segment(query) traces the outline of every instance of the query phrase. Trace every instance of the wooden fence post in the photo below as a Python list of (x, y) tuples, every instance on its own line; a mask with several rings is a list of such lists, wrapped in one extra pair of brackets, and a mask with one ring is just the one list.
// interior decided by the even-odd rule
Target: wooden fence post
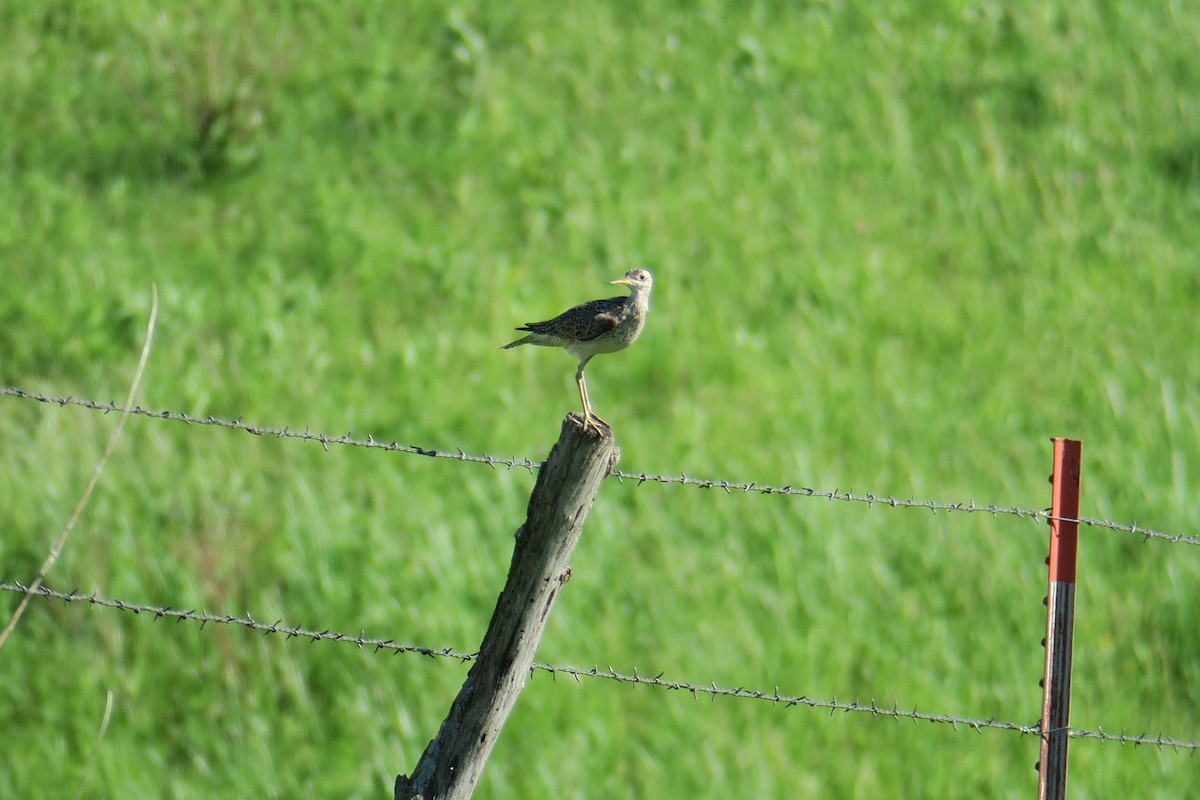
[(581, 416), (571, 413), (564, 421), (560, 437), (540, 470), (528, 506), (526, 522), (518, 529), (509, 575), (479, 650), (479, 654), (436, 737), (428, 745), (410, 777), (399, 775), (394, 788), (394, 800), (459, 800), (470, 797), (501, 730), (531, 670), (534, 656), (558, 590), (570, 578), (569, 558), (581, 534), (583, 524), (603, 480), (615, 466), (618, 456), (611, 432), (605, 425), (601, 436), (583, 426)]
[(1048, 559), (1047, 632), (1045, 640), (1045, 667), (1043, 681), (1043, 707), (1040, 729), (1039, 800), (1063, 800), (1066, 796), (1067, 758), (1069, 735), (1069, 715), (1078, 532), (1081, 467), (1081, 441), (1055, 437), (1050, 520), (1050, 546)]

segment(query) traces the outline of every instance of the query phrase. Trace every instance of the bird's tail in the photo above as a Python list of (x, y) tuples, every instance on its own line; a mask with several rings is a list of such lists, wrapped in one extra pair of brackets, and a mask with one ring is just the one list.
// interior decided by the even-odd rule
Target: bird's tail
[(534, 338), (532, 334), (531, 334), (503, 346), (499, 349), (509, 349), (532, 342)]

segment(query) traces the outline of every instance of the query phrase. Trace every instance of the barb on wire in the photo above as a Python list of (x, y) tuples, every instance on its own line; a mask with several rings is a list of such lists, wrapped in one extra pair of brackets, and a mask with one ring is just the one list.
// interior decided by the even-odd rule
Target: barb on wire
[[(749, 482), (692, 478), (682, 474), (678, 476), (614, 470), (609, 476), (623, 482), (674, 484), (707, 489), (719, 489), (757, 494), (776, 494), (896, 508), (926, 509), (932, 512), (981, 513), (1039, 520), (1063, 519), (1084, 525), (1135, 534), (1144, 538), (1200, 547), (1200, 537), (1165, 533), (1136, 525), (1083, 517), (1076, 519), (1052, 518), (1048, 510), (963, 502), (942, 502), (839, 490), (827, 491), (789, 485), (779, 486)], [(255, 435), (317, 442), (327, 449), (329, 445), (341, 445), (398, 452), (534, 471), (540, 469), (542, 462), (524, 458), (466, 454), (462, 449), (446, 450), (378, 441), (371, 436), (360, 440), (349, 434), (339, 436), (254, 425), (242, 421), (209, 417), (199, 418), (180, 412), (148, 410), (134, 406), (127, 412), (133, 415), (181, 422), (191, 425), (207, 425), (242, 431)], [(122, 411), (118, 405), (71, 397), (49, 396), (12, 387), (0, 387), (0, 396), (10, 396), (58, 406), (75, 406), (106, 413)]]
[[(835, 712), (870, 714), (875, 717), (950, 725), (954, 729), (1014, 731), (1023, 735), (1038, 735), (1039, 725), (1026, 725), (989, 718), (982, 719), (901, 709), (898, 705), (880, 706), (873, 700), (868, 702), (815, 699), (807, 696), (781, 694), (777, 687), (772, 691), (724, 687), (666, 679), (661, 673), (652, 677), (617, 672), (612, 667), (588, 669), (535, 662), (530, 670), (570, 676), (576, 680), (588, 678), (643, 685), (688, 693), (694, 697), (707, 696), (761, 701), (784, 707), (799, 706)], [(397, 643), (393, 641), (323, 630), (317, 631), (284, 625), (281, 621), (265, 623), (248, 616), (221, 615), (134, 603), (75, 592), (62, 593), (43, 586), (32, 590), (20, 584), (0, 581), (0, 590), (67, 602), (81, 602), (91, 606), (184, 621), (232, 625), (259, 632), (312, 641), (331, 641), (394, 653), (411, 653), (466, 662), (475, 661), (478, 655), (445, 648), (439, 649)], [(1149, 745), (1162, 749), (1200, 751), (1200, 741), (1188, 741), (1161, 735), (1150, 737), (1071, 729), (1070, 736), (1120, 744)]]

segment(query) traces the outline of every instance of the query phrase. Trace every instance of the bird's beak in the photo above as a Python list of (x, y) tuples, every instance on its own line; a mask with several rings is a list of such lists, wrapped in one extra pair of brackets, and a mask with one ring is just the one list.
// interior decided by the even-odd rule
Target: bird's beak
[(628, 279), (622, 278), (614, 281), (610, 281), (610, 285), (623, 285), (630, 286), (634, 285), (634, 282)]

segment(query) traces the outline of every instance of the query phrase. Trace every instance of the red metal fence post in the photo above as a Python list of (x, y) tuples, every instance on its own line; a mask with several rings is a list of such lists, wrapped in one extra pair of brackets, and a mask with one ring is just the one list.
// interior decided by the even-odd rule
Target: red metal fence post
[(1077, 551), (1081, 464), (1081, 441), (1054, 437), (1054, 465), (1052, 477), (1052, 501), (1049, 523), (1050, 527), (1048, 591), (1046, 596), (1047, 614), (1047, 633), (1044, 641), (1045, 653), (1039, 770), (1039, 800), (1064, 800), (1066, 795), (1067, 759), (1069, 735), (1069, 714)]

